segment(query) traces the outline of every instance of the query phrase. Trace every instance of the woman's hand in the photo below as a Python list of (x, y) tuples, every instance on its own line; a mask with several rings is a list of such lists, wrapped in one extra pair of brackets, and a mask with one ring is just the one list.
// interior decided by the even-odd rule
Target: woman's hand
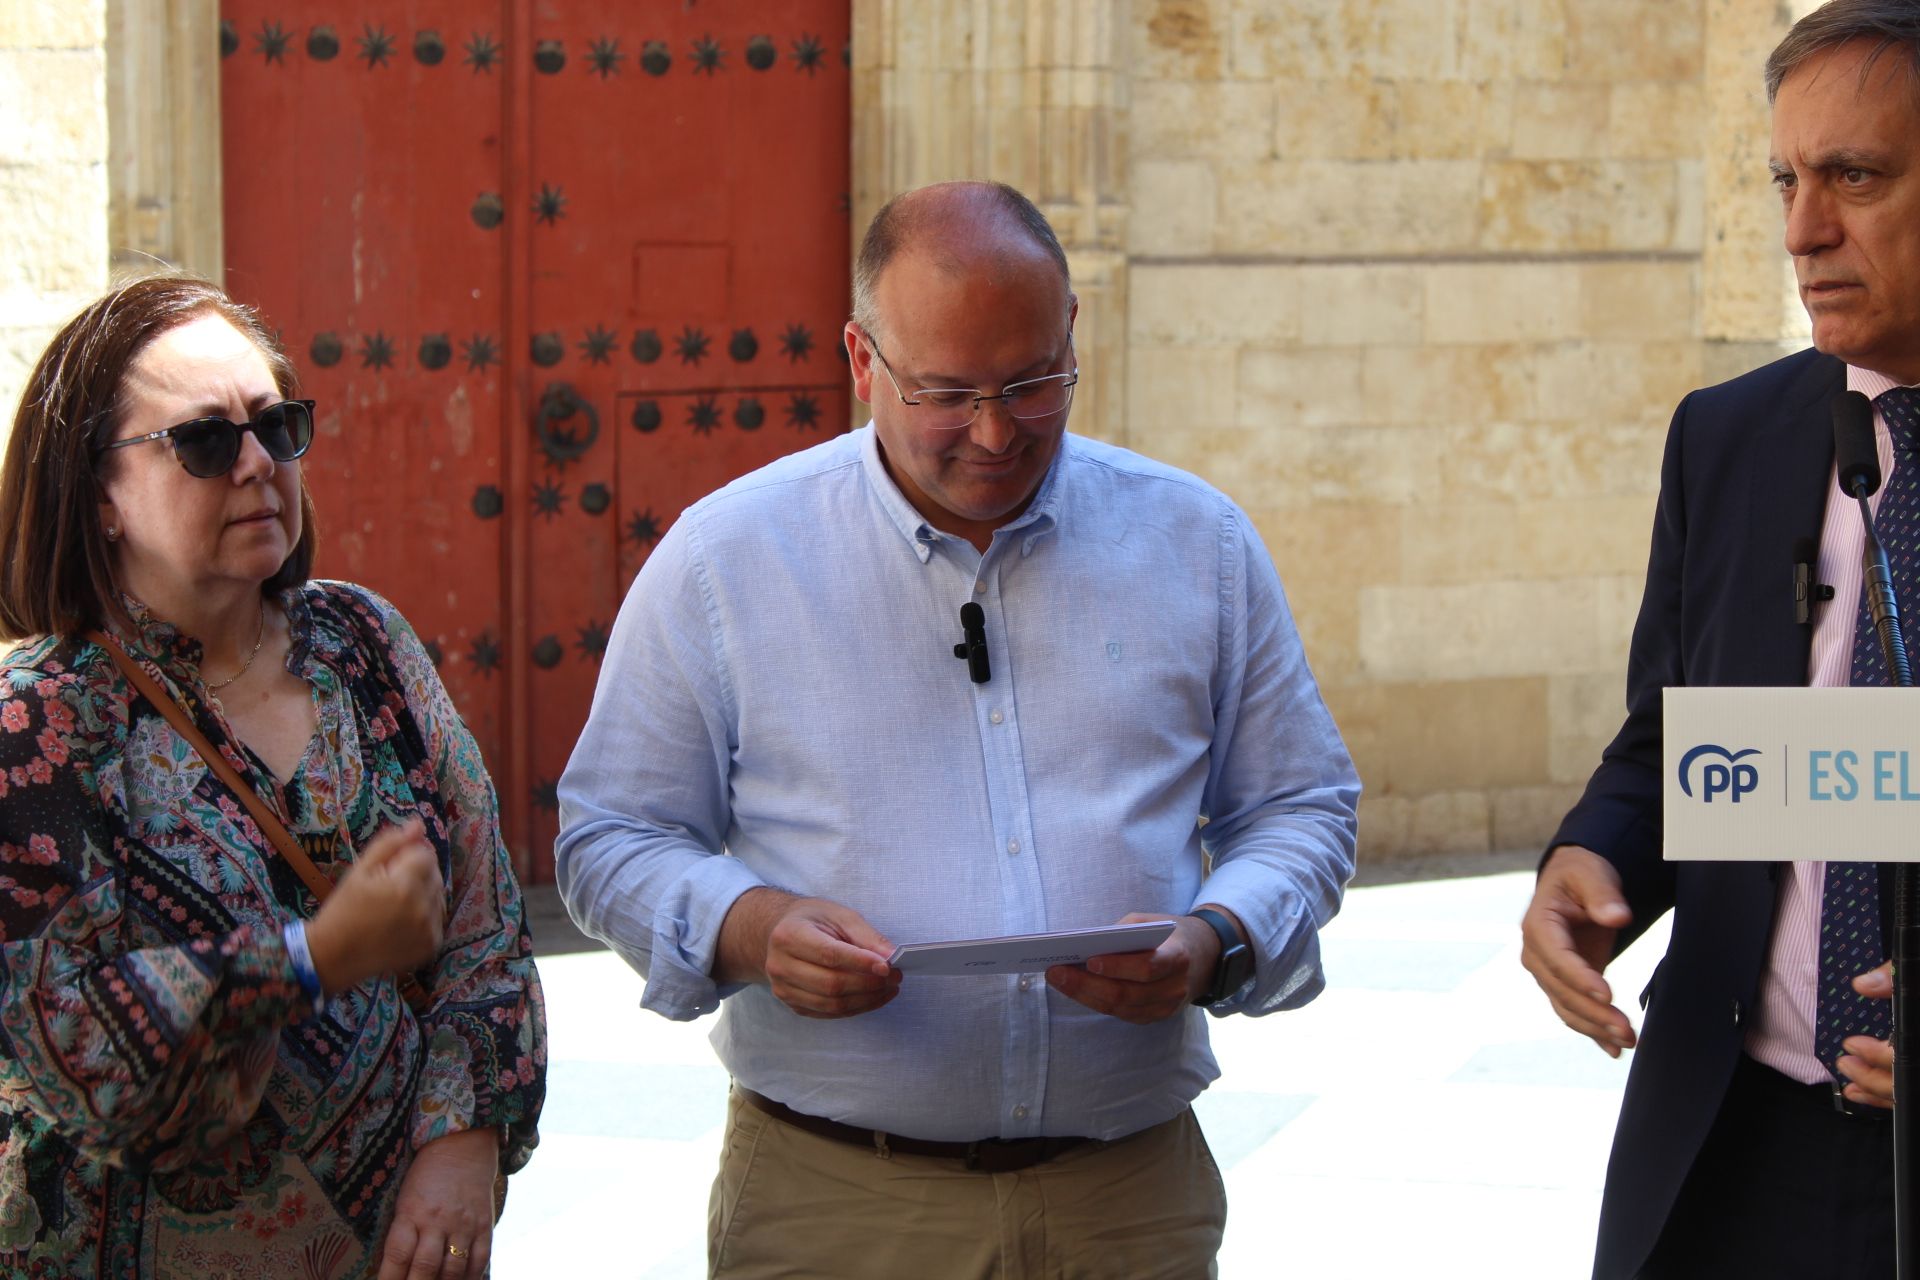
[(434, 846), (425, 838), (423, 823), (417, 817), (375, 835), (306, 927), (309, 947), (323, 990), (329, 995), (355, 986), (367, 978), (413, 971), (437, 956), (444, 931), (445, 893)]
[(431, 1277), (447, 1280), (485, 1276), (489, 1261), (498, 1168), (499, 1132), (488, 1128), (451, 1134), (428, 1143), (417, 1152), (399, 1190), (394, 1216), (381, 1252), (378, 1280), (421, 1280)]

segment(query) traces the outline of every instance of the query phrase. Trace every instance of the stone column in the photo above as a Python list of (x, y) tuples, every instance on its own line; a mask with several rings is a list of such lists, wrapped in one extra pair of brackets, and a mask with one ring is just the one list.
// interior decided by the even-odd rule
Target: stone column
[(853, 233), (856, 244), (872, 214), (895, 193), (931, 182), (965, 178), (1002, 180), (1024, 191), (1048, 214), (1067, 252), (1081, 305), (1075, 342), (1083, 372), (1072, 420), (1076, 431), (1109, 439), (1122, 439), (1126, 348), (1126, 106), (1125, 41), (1128, 5), (1120, 0), (857, 0), (853, 6)]
[[(220, 282), (223, 272), (219, 40), (221, 36), (217, 0), (107, 0), (107, 45), (112, 67), (107, 93), (111, 135), (109, 229), (114, 268), (138, 274), (177, 266)], [(280, 157), (277, 162), (298, 164), (296, 158)]]
[(1704, 156), (1704, 205), (1708, 222), (1703, 261), (1703, 376), (1707, 382), (1722, 381), (1808, 344), (1810, 329), (1795, 289), (1791, 261), (1784, 251), (1782, 213), (1767, 169), (1771, 124), (1762, 75), (1766, 58), (1794, 21), (1815, 7), (1819, 0), (1798, 0), (1776, 5), (1753, 4), (1750, 0), (1709, 0), (1706, 13), (1705, 75), (1708, 109)]
[(107, 158), (105, 0), (9, 0), (0, 6), (0, 155), (0, 440), (10, 430), (19, 396), (32, 366), (58, 328), (106, 283), (106, 224)]

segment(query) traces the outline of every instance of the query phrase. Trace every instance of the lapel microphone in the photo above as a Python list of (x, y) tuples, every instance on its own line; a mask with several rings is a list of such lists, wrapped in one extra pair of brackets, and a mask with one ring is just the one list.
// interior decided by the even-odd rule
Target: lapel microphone
[(954, 657), (967, 661), (969, 676), (973, 683), (984, 684), (990, 680), (989, 658), (984, 623), (984, 611), (978, 603), (969, 601), (961, 606), (959, 613), (964, 639), (953, 647)]
[(1795, 541), (1793, 555), (1794, 618), (1795, 624), (1806, 625), (1811, 623), (1813, 605), (1834, 599), (1834, 588), (1830, 585), (1817, 582), (1814, 577), (1816, 566), (1817, 546), (1814, 538), (1802, 537)]

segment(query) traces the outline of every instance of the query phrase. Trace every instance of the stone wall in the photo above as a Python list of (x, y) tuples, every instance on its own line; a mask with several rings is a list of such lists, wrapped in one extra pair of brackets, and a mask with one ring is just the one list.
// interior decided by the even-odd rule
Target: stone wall
[[(1806, 0), (1783, 7), (1749, 0), (1137, 0), (1130, 4), (970, 3), (938, 2), (937, 49), (856, 35), (856, 225), (892, 191), (937, 178), (989, 175), (1024, 185), (1052, 211), (1099, 211), (1061, 223), (1070, 251), (1101, 254), (1103, 290), (1087, 310), (1103, 334), (1123, 332), (1124, 395), (1076, 409), (1076, 425), (1210, 478), (1250, 510), (1278, 561), (1314, 666), (1366, 780), (1361, 840), (1365, 858), (1526, 848), (1546, 838), (1620, 720), (1627, 639), (1639, 596), (1665, 423), (1684, 392), (1768, 358), (1803, 334), (1765, 173), (1767, 122), (1760, 63)], [(1011, 100), (995, 127), (1015, 144), (962, 153), (924, 140), (969, 127), (896, 90), (940, 75), (939, 103)], [(1099, 83), (1099, 118), (1064, 122), (1035, 109), (1051, 91)], [(1116, 34), (1106, 44), (1069, 46), (1033, 34), (1079, 21)], [(1022, 162), (1019, 141), (1064, 147), (1081, 162), (1053, 170)]]
[(0, 4), (0, 437), (10, 430), (23, 385), (35, 362), (60, 325), (105, 286), (108, 270), (105, 0), (7, 0)]

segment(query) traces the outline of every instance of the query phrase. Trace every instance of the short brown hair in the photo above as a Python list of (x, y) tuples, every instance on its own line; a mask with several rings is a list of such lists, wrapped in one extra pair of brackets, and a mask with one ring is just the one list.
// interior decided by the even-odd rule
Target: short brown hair
[(1920, 94), (1920, 0), (1830, 0), (1797, 21), (1766, 61), (1765, 82), (1769, 102), (1773, 102), (1786, 78), (1809, 58), (1860, 39), (1876, 42), (1862, 67), (1863, 76), (1884, 53), (1903, 55), (1908, 68), (1910, 87)]
[[(141, 352), (161, 334), (208, 313), (219, 315), (260, 349), (282, 397), (292, 398), (298, 383), (293, 364), (254, 310), (235, 302), (216, 285), (189, 275), (146, 276), (116, 287), (88, 306), (59, 332), (35, 366), (22, 397), (0, 470), (0, 637), (15, 639), (41, 635), (73, 635), (102, 625), (118, 608), (108, 545), (97, 515), (102, 494), (94, 465), (95, 450), (115, 437), (125, 376)], [(269, 594), (308, 580), (315, 551), (314, 511), (303, 474), (301, 482), (302, 533), (294, 549), (264, 587)]]

